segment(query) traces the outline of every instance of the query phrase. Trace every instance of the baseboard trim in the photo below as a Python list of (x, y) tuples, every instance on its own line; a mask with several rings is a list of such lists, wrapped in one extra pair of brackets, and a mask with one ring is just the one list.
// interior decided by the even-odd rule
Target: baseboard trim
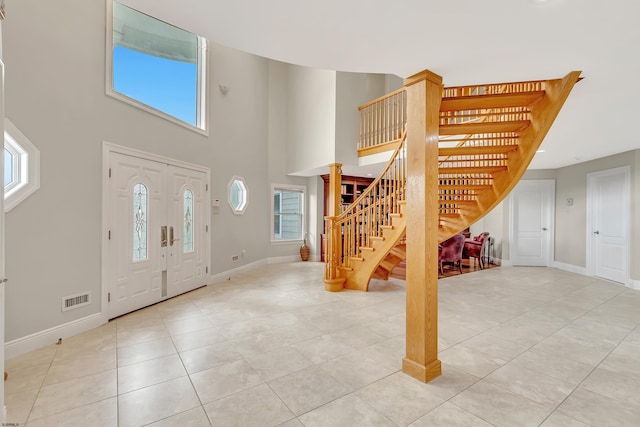
[(636, 290), (640, 290), (640, 280), (629, 279), (627, 286), (629, 288)]
[(556, 261), (553, 261), (551, 267), (570, 272), (583, 275), (588, 276), (586, 268)]
[(286, 263), (299, 261), (302, 262), (300, 256), (301, 255), (291, 255), (287, 256), (273, 257), (267, 259), (267, 263), (270, 264)]
[(97, 313), (92, 315), (38, 332), (27, 336), (10, 341), (5, 343), (5, 359), (7, 360), (46, 346), (56, 343), (59, 338), (67, 338), (95, 328), (107, 323), (106, 316), (101, 313)]

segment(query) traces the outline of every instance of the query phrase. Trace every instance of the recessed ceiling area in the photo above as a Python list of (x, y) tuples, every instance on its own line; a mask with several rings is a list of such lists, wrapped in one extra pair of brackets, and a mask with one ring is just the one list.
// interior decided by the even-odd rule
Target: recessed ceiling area
[(378, 0), (325, 0), (320, 2), (239, 0), (223, 2), (136, 0), (121, 0), (124, 4), (224, 45), (265, 57), (294, 64), (331, 70), (396, 74), (403, 78), (425, 69), (441, 75), (446, 86), (559, 78), (574, 70), (582, 70), (584, 79), (576, 85), (542, 145), (543, 152), (536, 154), (530, 169), (553, 169), (609, 155), (640, 148), (640, 137), (631, 125), (638, 120), (640, 93), (640, 26), (636, 23), (640, 15), (640, 3), (626, 0), (484, 0), (455, 0), (436, 2), (409, 0), (398, 2)]

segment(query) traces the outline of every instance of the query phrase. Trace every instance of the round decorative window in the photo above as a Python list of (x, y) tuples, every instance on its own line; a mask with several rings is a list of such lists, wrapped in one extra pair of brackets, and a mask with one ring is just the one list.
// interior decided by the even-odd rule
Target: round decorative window
[(243, 214), (246, 208), (247, 204), (247, 189), (245, 181), (242, 177), (234, 176), (229, 183), (228, 188), (229, 200), (228, 198), (229, 204), (235, 214)]

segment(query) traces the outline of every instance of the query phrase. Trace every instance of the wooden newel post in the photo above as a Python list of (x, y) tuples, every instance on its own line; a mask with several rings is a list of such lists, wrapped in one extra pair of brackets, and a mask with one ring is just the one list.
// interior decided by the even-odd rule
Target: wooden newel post
[(404, 80), (407, 91), (407, 204), (406, 225), (407, 246), (406, 309), (406, 356), (403, 360), (403, 372), (425, 383), (441, 374), (441, 363), (438, 357), (438, 181), (438, 158), (439, 112), (442, 94), (442, 77), (428, 71), (424, 71)]
[[(338, 263), (341, 258), (342, 238), (340, 231), (337, 227), (329, 227), (325, 226), (326, 242), (327, 243), (325, 259), (326, 264), (325, 281), (325, 290), (333, 292), (343, 290), (344, 278), (338, 278), (337, 269)], [(341, 198), (341, 168), (342, 164), (338, 163), (329, 164), (330, 173), (329, 178), (329, 189), (330, 195), (328, 201), (329, 202), (327, 219), (340, 216)], [(332, 221), (327, 221), (327, 224), (332, 224)]]

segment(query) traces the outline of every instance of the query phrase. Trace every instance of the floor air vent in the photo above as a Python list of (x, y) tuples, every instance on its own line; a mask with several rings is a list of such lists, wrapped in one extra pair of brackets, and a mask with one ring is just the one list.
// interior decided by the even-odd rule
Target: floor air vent
[(91, 303), (91, 292), (83, 293), (65, 297), (62, 300), (62, 311), (66, 311), (88, 305)]

